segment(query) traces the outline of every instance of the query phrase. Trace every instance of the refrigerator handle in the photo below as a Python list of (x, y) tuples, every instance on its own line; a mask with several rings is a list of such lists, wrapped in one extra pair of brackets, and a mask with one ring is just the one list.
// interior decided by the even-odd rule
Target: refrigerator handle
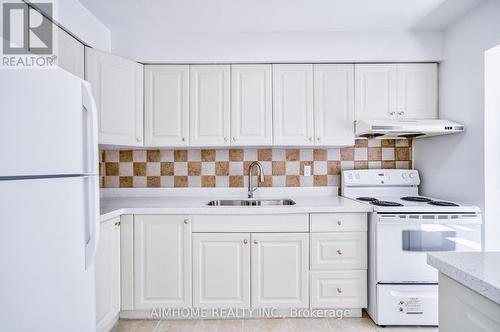
[(93, 265), (97, 248), (100, 230), (99, 185), (99, 176), (85, 176), (86, 190), (86, 201), (88, 214), (85, 219), (85, 269), (88, 270)]
[(82, 81), (82, 104), (83, 110), (87, 113), (88, 117), (86, 136), (86, 143), (87, 145), (85, 149), (86, 156), (85, 161), (87, 165), (85, 173), (91, 175), (99, 175), (98, 169), (99, 163), (98, 138), (98, 132), (97, 109), (94, 98), (93, 98), (90, 85), (87, 81)]

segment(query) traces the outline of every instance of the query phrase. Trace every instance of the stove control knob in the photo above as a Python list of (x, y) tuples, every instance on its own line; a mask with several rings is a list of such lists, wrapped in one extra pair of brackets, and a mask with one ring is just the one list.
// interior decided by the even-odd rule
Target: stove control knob
[(407, 173), (402, 173), (402, 178), (405, 179), (407, 178)]
[(410, 173), (409, 176), (411, 179), (415, 178), (415, 174), (414, 173)]

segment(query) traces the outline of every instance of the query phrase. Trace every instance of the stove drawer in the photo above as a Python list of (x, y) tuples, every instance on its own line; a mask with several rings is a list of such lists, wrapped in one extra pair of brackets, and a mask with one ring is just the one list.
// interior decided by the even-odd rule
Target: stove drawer
[(367, 213), (317, 213), (315, 214), (310, 214), (310, 232), (340, 232), (363, 231), (367, 231)]
[(367, 269), (367, 232), (339, 232), (337, 233), (314, 233), (310, 234), (311, 266), (311, 270), (339, 270), (362, 269)]
[(364, 270), (352, 271), (311, 272), (311, 308), (367, 308), (367, 272)]

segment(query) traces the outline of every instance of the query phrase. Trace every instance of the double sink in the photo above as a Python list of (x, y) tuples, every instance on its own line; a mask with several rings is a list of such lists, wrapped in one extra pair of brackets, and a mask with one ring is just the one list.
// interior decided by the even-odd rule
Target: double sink
[(207, 203), (208, 206), (231, 206), (235, 207), (240, 206), (248, 207), (249, 206), (291, 206), (297, 204), (293, 200), (289, 199), (264, 199), (260, 200), (254, 199), (244, 199), (240, 200), (213, 200)]

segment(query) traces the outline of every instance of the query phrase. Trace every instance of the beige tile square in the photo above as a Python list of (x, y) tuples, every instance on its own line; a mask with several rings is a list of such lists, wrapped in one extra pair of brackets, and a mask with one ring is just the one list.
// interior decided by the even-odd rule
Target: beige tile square
[(229, 162), (227, 161), (216, 161), (215, 164), (215, 175), (218, 176), (229, 176)]
[(120, 162), (119, 167), (119, 176), (133, 176), (133, 163), (131, 162)]
[(366, 161), (355, 161), (354, 164), (354, 168), (357, 169), (368, 169), (368, 161), (364, 160)]
[(174, 151), (172, 150), (160, 150), (160, 160), (161, 162), (165, 161), (172, 162), (174, 161)]
[(304, 175), (304, 166), (311, 166), (311, 174), (314, 174), (314, 167), (313, 169), (314, 162), (312, 161), (301, 161), (300, 164), (300, 175)]
[(300, 152), (300, 161), (313, 161), (314, 159), (314, 150), (312, 149), (301, 149)]
[(161, 185), (161, 177), (159, 176), (147, 176), (147, 187), (160, 187)]
[(350, 161), (354, 160), (354, 148), (350, 147), (345, 147), (340, 149), (340, 156), (342, 161)]
[(258, 149), (257, 151), (258, 155), (257, 156), (259, 161), (272, 161), (272, 149)]
[(300, 186), (303, 187), (310, 187), (314, 186), (314, 177), (312, 176), (307, 176), (309, 177), (304, 176), (300, 176)]
[(232, 149), (230, 150), (229, 151), (229, 161), (243, 161), (244, 159), (244, 153), (243, 149)]
[(177, 176), (187, 176), (188, 174), (188, 163), (186, 162), (174, 162), (174, 175)]
[(327, 150), (327, 160), (340, 160), (340, 148), (330, 148), (328, 149)]
[(161, 169), (160, 162), (150, 162), (146, 163), (146, 175), (149, 176), (160, 176), (161, 174)]
[(202, 186), (201, 180), (201, 176), (188, 176), (188, 186), (191, 187), (197, 188)]
[(284, 161), (273, 161), (272, 164), (272, 175), (281, 176), (285, 175), (286, 173), (286, 162)]
[(131, 150), (123, 150), (119, 151), (119, 161), (122, 162), (132, 162), (133, 160), (133, 151)]
[(328, 163), (325, 159), (325, 161), (314, 161), (313, 166), (313, 174), (316, 175), (327, 175), (328, 167)]
[(119, 187), (122, 188), (129, 188), (133, 187), (133, 177), (129, 177), (131, 176), (127, 177), (119, 177)]
[(161, 187), (171, 188), (174, 187), (174, 177), (172, 176), (161, 176), (160, 179)]
[(229, 187), (229, 176), (216, 176), (215, 179), (216, 187)]
[(133, 175), (136, 176), (145, 176), (147, 175), (146, 168), (146, 162), (134, 162), (133, 165)]
[(378, 147), (369, 147), (368, 150), (368, 160), (371, 161), (378, 161), (382, 160), (382, 149)]
[(354, 151), (354, 160), (361, 161), (366, 161), (368, 158), (368, 152), (367, 148), (363, 147), (364, 148), (355, 148)]
[(286, 175), (286, 186), (289, 187), (299, 187), (300, 185), (300, 176), (298, 175)]
[(105, 175), (108, 176), (118, 176), (119, 174), (119, 163), (117, 162), (106, 162), (105, 165)]
[(146, 162), (147, 160), (147, 154), (146, 150), (134, 150), (133, 153), (133, 162)]
[(229, 175), (236, 176), (242, 176), (244, 175), (243, 168), (243, 162), (229, 162)]
[(147, 153), (147, 162), (160, 162), (161, 158), (160, 154), (160, 150), (148, 150)]
[(300, 161), (287, 161), (286, 164), (286, 175), (300, 175)]
[(341, 171), (341, 162), (337, 160), (330, 160), (328, 161), (327, 162), (327, 175), (339, 175)]
[(358, 148), (364, 147), (368, 147), (368, 140), (366, 139), (356, 139), (355, 142), (355, 147)]
[(104, 153), (104, 162), (119, 162), (119, 151), (115, 150), (106, 150)]
[(382, 160), (386, 161), (387, 160), (395, 160), (395, 152), (394, 148), (382, 148)]
[(244, 185), (243, 175), (236, 175), (234, 176), (229, 176), (229, 186), (232, 187), (243, 187)]
[(382, 148), (386, 148), (395, 147), (395, 140), (393, 139), (383, 139), (382, 138), (381, 143)]
[(188, 176), (174, 176), (174, 187), (188, 187)]
[(247, 161), (256, 161), (257, 159), (257, 149), (244, 149), (244, 160)]
[(201, 175), (210, 176), (216, 175), (215, 174), (215, 162), (202, 162), (201, 167)]
[(226, 150), (216, 150), (216, 161), (229, 161), (229, 150), (225, 149)]
[(285, 161), (286, 159), (286, 150), (284, 149), (280, 149), (274, 148), (276, 149), (272, 149), (272, 160), (275, 161)]
[(300, 150), (298, 149), (287, 149), (285, 155), (287, 161), (300, 161)]
[(201, 186), (204, 187), (215, 187), (216, 183), (215, 178), (215, 176), (201, 176)]
[(117, 188), (120, 186), (119, 183), (119, 177), (117, 176), (107, 176), (105, 177), (104, 178), (104, 187), (107, 188)]
[(327, 186), (327, 175), (314, 175), (314, 186)]
[(285, 187), (286, 185), (286, 176), (273, 176), (272, 179), (272, 186), (275, 187)]
[(381, 164), (381, 168), (384, 169), (395, 169), (396, 167), (396, 162), (393, 160), (389, 160), (391, 161), (382, 161)]
[(396, 160), (399, 161), (406, 161), (410, 160), (409, 155), (409, 148), (407, 147), (396, 147), (395, 150)]
[(133, 179), (133, 187), (136, 188), (143, 188), (147, 187), (147, 177), (145, 176), (134, 176)]
[(325, 149), (314, 149), (313, 156), (313, 160), (316, 161), (326, 161), (327, 159), (327, 150)]
[(188, 150), (188, 161), (201, 161), (201, 150), (197, 149), (193, 150)]

